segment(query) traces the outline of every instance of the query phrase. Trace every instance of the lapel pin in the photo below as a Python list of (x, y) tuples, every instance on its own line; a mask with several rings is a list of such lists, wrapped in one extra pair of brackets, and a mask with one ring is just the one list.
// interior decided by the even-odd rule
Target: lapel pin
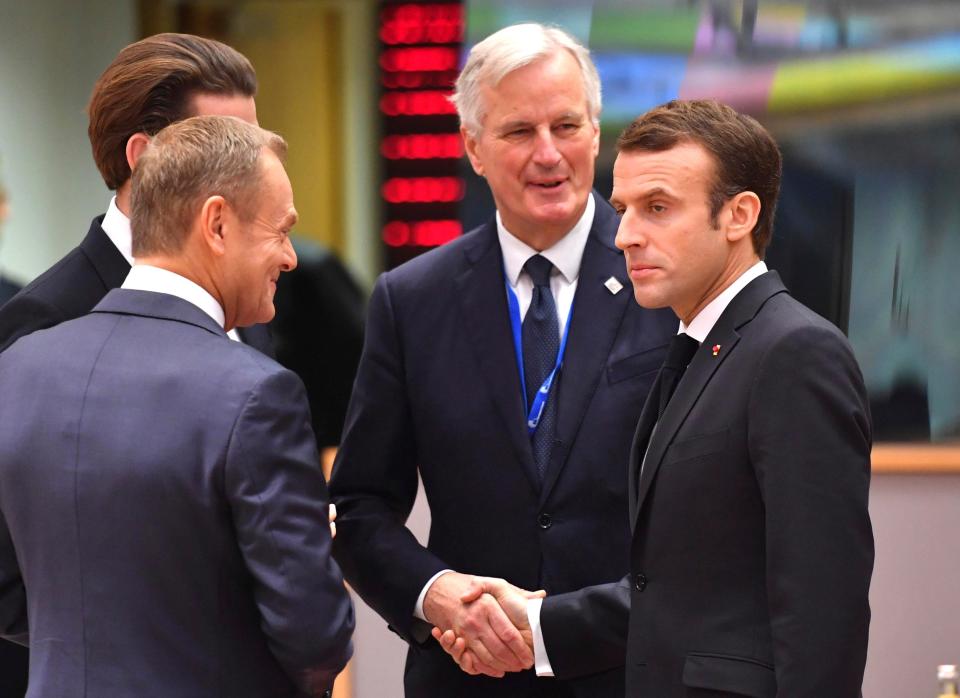
[(719, 344), (715, 344), (712, 348), (712, 355), (716, 357), (719, 353), (721, 349), (721, 345)]
[(612, 276), (604, 282), (605, 287), (608, 289), (611, 294), (616, 295), (621, 289), (622, 291), (623, 285), (614, 277)]

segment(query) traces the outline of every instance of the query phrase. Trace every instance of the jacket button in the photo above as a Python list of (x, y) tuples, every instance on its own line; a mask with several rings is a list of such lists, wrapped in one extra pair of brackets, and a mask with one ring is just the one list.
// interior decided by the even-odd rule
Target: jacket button
[(550, 528), (552, 525), (552, 518), (550, 514), (546, 513), (542, 513), (537, 517), (537, 522), (540, 528), (545, 530)]
[(647, 580), (646, 576), (642, 573), (638, 573), (635, 577), (634, 583), (635, 589), (639, 592), (643, 592), (645, 589), (647, 584)]

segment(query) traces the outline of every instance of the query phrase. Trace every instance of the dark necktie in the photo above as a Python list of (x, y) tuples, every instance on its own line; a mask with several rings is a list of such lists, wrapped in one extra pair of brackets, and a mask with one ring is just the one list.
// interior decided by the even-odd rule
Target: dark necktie
[[(533, 281), (534, 287), (531, 302), (522, 322), (522, 341), (525, 384), (528, 409), (532, 406), (536, 393), (555, 365), (559, 344), (559, 326), (555, 302), (550, 287), (550, 274), (554, 265), (542, 255), (534, 255), (524, 265), (524, 269)], [(550, 395), (540, 419), (539, 425), (532, 438), (534, 460), (541, 480), (548, 463), (554, 437), (557, 389), (555, 376)]]
[(658, 420), (662, 416), (667, 405), (693, 356), (700, 345), (697, 341), (684, 333), (679, 333), (672, 339), (663, 365), (661, 369), (659, 383), (659, 395)]

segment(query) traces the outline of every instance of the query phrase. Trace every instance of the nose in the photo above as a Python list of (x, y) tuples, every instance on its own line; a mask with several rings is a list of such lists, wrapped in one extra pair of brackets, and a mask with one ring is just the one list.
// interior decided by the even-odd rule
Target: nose
[(623, 251), (632, 246), (644, 246), (646, 243), (646, 239), (636, 218), (628, 208), (621, 218), (615, 238), (615, 244), (617, 248)]
[(550, 128), (538, 128), (533, 159), (536, 164), (546, 168), (552, 168), (559, 164), (562, 158), (560, 153), (556, 146), (554, 135)]
[(289, 237), (287, 237), (284, 242), (284, 258), (280, 268), (284, 272), (291, 271), (296, 268), (298, 262), (296, 253)]

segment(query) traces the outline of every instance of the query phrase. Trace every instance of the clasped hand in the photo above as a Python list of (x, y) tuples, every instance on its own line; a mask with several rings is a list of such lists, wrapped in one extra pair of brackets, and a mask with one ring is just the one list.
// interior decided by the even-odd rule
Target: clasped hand
[(544, 591), (529, 592), (514, 586), (502, 579), (478, 577), (448, 571), (436, 579), (428, 591), (424, 601), (424, 615), (434, 627), (432, 635), (465, 672), (475, 675), (482, 674), (498, 678), (507, 673), (532, 668), (534, 660), (533, 640), (527, 617), (526, 607), (529, 599), (542, 598), (546, 595)]

